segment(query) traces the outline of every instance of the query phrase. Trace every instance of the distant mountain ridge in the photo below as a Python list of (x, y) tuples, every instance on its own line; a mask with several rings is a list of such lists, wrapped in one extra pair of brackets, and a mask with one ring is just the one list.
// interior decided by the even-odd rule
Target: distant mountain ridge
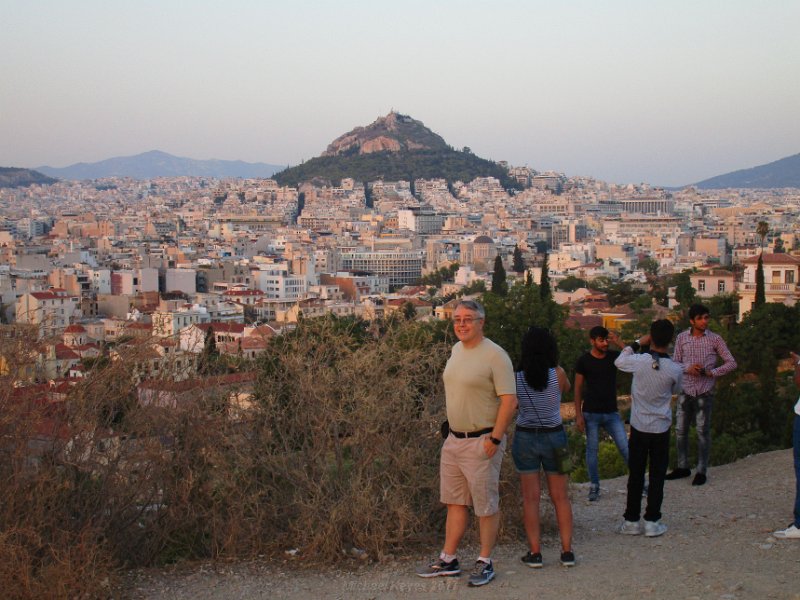
[(35, 184), (48, 185), (56, 182), (57, 180), (47, 176), (37, 171), (23, 168), (5, 167), (0, 167), (0, 188), (8, 188), (27, 187)]
[(698, 188), (703, 189), (748, 188), (760, 188), (764, 189), (793, 187), (800, 188), (800, 153), (767, 164), (731, 172), (704, 180), (693, 185)]
[(249, 163), (241, 161), (212, 160), (198, 160), (182, 157), (177, 157), (161, 151), (155, 150), (132, 156), (116, 157), (93, 163), (78, 163), (62, 168), (43, 166), (36, 169), (44, 174), (62, 179), (76, 180), (95, 179), (113, 177), (129, 177), (143, 180), (158, 177), (201, 176), (219, 178), (268, 178), (283, 167), (264, 163)]
[(447, 144), (443, 138), (426, 127), (422, 122), (396, 112), (392, 112), (365, 127), (357, 127), (335, 139), (320, 156), (275, 174), (274, 178), (282, 185), (296, 185), (309, 181), (324, 181), (336, 183), (345, 178), (352, 178), (358, 181), (365, 182), (382, 179), (387, 181), (442, 178), (451, 183), (458, 181), (470, 182), (477, 177), (495, 177), (507, 188), (516, 188), (520, 185), (510, 178), (506, 169), (494, 162), (474, 155), (468, 148), (458, 151)]

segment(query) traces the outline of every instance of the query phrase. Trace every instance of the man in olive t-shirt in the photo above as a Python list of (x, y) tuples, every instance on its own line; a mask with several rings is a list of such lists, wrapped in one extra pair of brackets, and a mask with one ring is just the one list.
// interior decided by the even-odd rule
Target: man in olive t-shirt
[(491, 557), (499, 526), (499, 479), (501, 463), (506, 444), (506, 431), (517, 407), (516, 386), (512, 364), (506, 352), (483, 335), (484, 311), (482, 306), (473, 300), (459, 301), (453, 316), (454, 330), (459, 341), (454, 347), (443, 374), (449, 430), (442, 448), (440, 467), (440, 499), (447, 507), (445, 542), (438, 560), (416, 573), (422, 577), (458, 575), (461, 570), (455, 553), (469, 523), (469, 506), (473, 507), (479, 523), (480, 539), (480, 553), (469, 578), (470, 586), (481, 586), (492, 580), (495, 574)]

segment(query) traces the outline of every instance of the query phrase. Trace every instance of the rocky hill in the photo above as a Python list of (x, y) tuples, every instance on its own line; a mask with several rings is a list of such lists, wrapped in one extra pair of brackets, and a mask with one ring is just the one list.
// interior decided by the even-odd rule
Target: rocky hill
[(336, 138), (320, 156), (275, 174), (275, 179), (282, 185), (297, 185), (305, 181), (322, 180), (337, 184), (341, 179), (349, 177), (364, 182), (382, 179), (386, 181), (443, 178), (450, 182), (471, 180), (477, 177), (494, 176), (509, 188), (518, 187), (508, 176), (507, 170), (496, 163), (476, 156), (468, 148), (458, 151), (448, 145), (443, 138), (409, 116), (392, 112), (365, 127), (358, 127)]
[(39, 167), (38, 170), (48, 175), (64, 179), (80, 180), (113, 177), (130, 177), (136, 179), (148, 179), (158, 177), (200, 176), (220, 178), (268, 178), (281, 167), (264, 163), (252, 163), (211, 159), (201, 160), (174, 156), (164, 152), (155, 150), (132, 156), (117, 157), (93, 163), (77, 163), (64, 168)]
[(765, 189), (795, 187), (800, 189), (800, 153), (767, 164), (736, 171), (710, 178), (694, 184), (698, 189), (753, 188)]
[(56, 182), (56, 180), (41, 173), (30, 169), (7, 167), (0, 167), (0, 188), (8, 187), (12, 188), (21, 187), (26, 187), (35, 184), (48, 185)]
[(430, 150), (446, 151), (451, 149), (446, 143), (443, 138), (430, 130), (421, 122), (395, 112), (391, 112), (385, 117), (378, 118), (371, 124), (365, 127), (358, 127), (349, 132), (342, 135), (332, 142), (321, 156), (335, 156), (359, 154), (367, 154), (387, 151), (392, 152)]

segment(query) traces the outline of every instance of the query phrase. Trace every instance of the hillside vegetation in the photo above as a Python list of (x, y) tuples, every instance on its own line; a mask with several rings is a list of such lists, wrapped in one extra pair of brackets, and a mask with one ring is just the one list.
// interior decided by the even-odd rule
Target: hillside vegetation
[(36, 184), (44, 185), (48, 185), (56, 182), (57, 180), (47, 176), (37, 171), (29, 169), (6, 167), (0, 167), (0, 188), (10, 188), (25, 187)]
[(446, 150), (387, 151), (364, 154), (356, 154), (318, 157), (275, 174), (274, 177), (280, 185), (296, 186), (303, 182), (319, 179), (328, 181), (336, 185), (344, 178), (349, 177), (361, 182), (380, 180), (388, 181), (443, 178), (452, 183), (456, 181), (470, 182), (477, 177), (496, 177), (506, 189), (520, 188), (519, 184), (510, 178), (506, 169), (491, 161), (480, 158), (471, 153), (450, 149)]
[[(84, 380), (59, 395), (27, 396), (12, 384), (31, 369), (30, 341), (15, 335), (0, 336), (4, 368), (0, 377), (0, 588), (9, 598), (114, 597), (109, 582), (122, 566), (167, 564), (182, 559), (281, 556), (289, 549), (298, 549), (298, 558), (334, 563), (357, 547), (380, 561), (398, 552), (440, 543), (445, 513), (438, 501), (439, 426), (444, 418), (442, 372), (454, 340), (449, 323), (406, 321), (398, 315), (380, 323), (332, 316), (301, 320), (295, 332), (274, 338), (268, 351), (247, 368), (257, 373), (256, 383), (245, 404), (230, 404), (229, 396), (188, 398), (175, 406), (141, 405), (131, 375), (133, 360), (96, 361)], [(752, 453), (790, 446), (790, 413), (798, 392), (777, 364), (800, 340), (800, 307), (764, 305), (728, 331), (715, 322), (740, 362), (740, 369), (720, 381), (713, 419), (712, 465), (732, 461)], [(514, 284), (505, 296), (486, 293), (487, 335), (504, 345), (515, 359), (520, 337), (530, 324), (548, 325), (560, 341), (561, 360), (571, 377), (575, 359), (586, 345), (585, 333), (566, 328), (564, 310), (542, 295), (538, 285)], [(504, 506), (519, 507), (518, 482), (508, 459), (501, 480)], [(501, 540), (519, 539), (522, 534), (518, 510), (505, 512)], [(572, 446), (575, 462), (583, 463), (581, 446)]]

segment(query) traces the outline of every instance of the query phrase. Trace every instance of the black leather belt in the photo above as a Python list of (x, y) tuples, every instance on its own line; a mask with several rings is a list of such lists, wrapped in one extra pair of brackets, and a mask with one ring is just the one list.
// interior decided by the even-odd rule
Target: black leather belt
[(551, 427), (529, 427), (518, 425), (516, 426), (516, 430), (524, 432), (533, 433), (547, 433), (563, 431), (563, 424)]
[(458, 438), (476, 438), (489, 433), (493, 432), (493, 427), (489, 427), (481, 430), (469, 432), (461, 432), (450, 430), (451, 434)]

